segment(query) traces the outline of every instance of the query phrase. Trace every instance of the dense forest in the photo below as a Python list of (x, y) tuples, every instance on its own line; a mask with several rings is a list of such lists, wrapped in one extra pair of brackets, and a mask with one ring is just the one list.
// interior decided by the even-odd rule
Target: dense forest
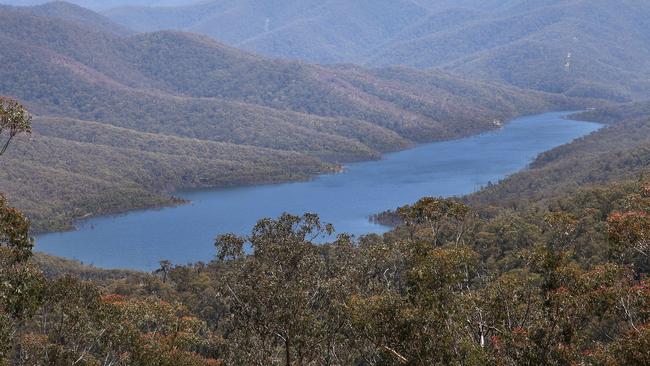
[(469, 80), (446, 72), (389, 68), (370, 70), (350, 65), (318, 66), (254, 56), (198, 35), (168, 31), (145, 34), (132, 34), (99, 15), (69, 4), (55, 3), (32, 8), (0, 7), (0, 47), (13, 51), (0, 53), (0, 93), (23, 101), (35, 115), (34, 132), (28, 140), (21, 139), (5, 158), (15, 169), (0, 171), (0, 186), (9, 199), (32, 219), (36, 231), (69, 229), (76, 218), (175, 203), (170, 195), (175, 189), (269, 183), (306, 179), (319, 173), (335, 171), (340, 163), (379, 158), (382, 153), (403, 149), (419, 143), (461, 137), (496, 128), (494, 121), (506, 121), (517, 116), (541, 111), (579, 109), (595, 101), (524, 90), (498, 83)]
[[(370, 235), (356, 239), (341, 233), (332, 242), (321, 243), (335, 229), (312, 214), (261, 219), (248, 236), (223, 235), (216, 238), (214, 261), (177, 267), (165, 260), (154, 274), (98, 270), (54, 258), (33, 255), (28, 220), (2, 196), (0, 211), (0, 363), (19, 365), (336, 365), (576, 365), (647, 365), (650, 361), (650, 286), (647, 277), (650, 267), (647, 238), (650, 233), (650, 190), (645, 179), (612, 178), (610, 183), (589, 186), (534, 202), (522, 200), (520, 206), (468, 205), (456, 199), (426, 198), (395, 211), (402, 224), (384, 235)], [(0, 105), (1, 134), (10, 138), (30, 131), (30, 117), (19, 104), (5, 99)]]

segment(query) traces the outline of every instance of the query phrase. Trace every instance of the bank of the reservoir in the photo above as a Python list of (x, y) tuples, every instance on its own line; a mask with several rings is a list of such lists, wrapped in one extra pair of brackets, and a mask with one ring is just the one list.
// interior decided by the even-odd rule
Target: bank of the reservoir
[(557, 112), (519, 118), (494, 131), (465, 139), (421, 145), (412, 149), (386, 155), (382, 160), (350, 164), (342, 173), (319, 176), (312, 181), (238, 188), (177, 192), (178, 196), (193, 203), (184, 206), (134, 212), (123, 215), (94, 218), (82, 223), (77, 231), (41, 235), (36, 239), (37, 250), (60, 256), (78, 259), (86, 263), (107, 268), (128, 268), (150, 270), (157, 267), (160, 260), (167, 259), (175, 263), (184, 263), (210, 260), (214, 254), (213, 239), (217, 234), (227, 232), (246, 233), (259, 218), (276, 216), (284, 212), (299, 214), (306, 212), (318, 213), (324, 221), (334, 224), (337, 231), (360, 235), (372, 232), (384, 232), (385, 228), (367, 220), (370, 215), (414, 201), (423, 196), (450, 196), (468, 194), (491, 182), (495, 182), (524, 168), (538, 154), (600, 129), (600, 124), (563, 119), (566, 113)]

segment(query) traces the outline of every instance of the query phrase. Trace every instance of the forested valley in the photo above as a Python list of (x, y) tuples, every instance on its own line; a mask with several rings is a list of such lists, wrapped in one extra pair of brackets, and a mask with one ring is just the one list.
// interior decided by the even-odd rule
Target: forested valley
[[(27, 218), (3, 197), (0, 201), (0, 240), (2, 253), (0, 271), (0, 363), (23, 365), (214, 365), (222, 364), (299, 365), (486, 365), (540, 365), (544, 364), (643, 365), (650, 363), (650, 287), (647, 237), (650, 233), (650, 191), (643, 168), (634, 168), (629, 159), (618, 160), (620, 153), (598, 157), (602, 164), (619, 164), (620, 170), (636, 169), (633, 177), (614, 171), (598, 184), (577, 184), (575, 174), (556, 178), (566, 185), (554, 191), (528, 185), (530, 192), (544, 199), (506, 198), (509, 187), (562, 154), (589, 154), (589, 140), (635, 132), (635, 122), (621, 122), (578, 141), (549, 152), (526, 171), (464, 200), (427, 197), (390, 213), (397, 225), (388, 234), (354, 238), (342, 233), (323, 245), (335, 229), (312, 214), (261, 219), (246, 237), (226, 233), (215, 240), (215, 260), (180, 267), (163, 260), (155, 273), (101, 270), (59, 259), (33, 254)], [(8, 100), (3, 102), (3, 128), (10, 138), (30, 130), (29, 116), (20, 105)], [(589, 165), (576, 167), (587, 173)]]
[(32, 218), (36, 231), (69, 230), (78, 218), (178, 203), (170, 194), (179, 188), (224, 187), (303, 180), (321, 173), (336, 171), (341, 163), (379, 158), (383, 153), (404, 149), (419, 143), (451, 139), (496, 129), (495, 120), (504, 122), (518, 116), (550, 110), (574, 110), (595, 104), (596, 100), (525, 90), (497, 82), (477, 81), (440, 71), (418, 71), (397, 67), (367, 69), (350, 65), (321, 66), (266, 58), (243, 52), (199, 35), (174, 31), (134, 34), (85, 9), (59, 2), (37, 7), (0, 7), (0, 47), (12, 51), (0, 53), (0, 94), (11, 96), (25, 103), (34, 115), (34, 130), (29, 141), (19, 140), (5, 158), (15, 169), (0, 171), (1, 190)]
[[(283, 1), (284, 28), (242, 28), (240, 22), (259, 18), (254, 1), (212, 1), (181, 8), (182, 1), (139, 1), (136, 5), (171, 5), (165, 8), (110, 9), (103, 13), (125, 24), (143, 18), (154, 33), (139, 33), (92, 11), (61, 2), (31, 7), (0, 6), (0, 292), (0, 366), (353, 365), (566, 365), (650, 365), (650, 105), (647, 100), (647, 5), (630, 1), (619, 2), (566, 0), (487, 2), (434, 0), (377, 1), (372, 18), (360, 9), (372, 2), (347, 3), (333, 0), (311, 10), (314, 2)], [(347, 235), (312, 213), (293, 212), (259, 220), (246, 235), (222, 232), (214, 239), (212, 259), (182, 266), (165, 257), (156, 271), (108, 270), (34, 251), (35, 233), (70, 229), (81, 218), (129, 210), (186, 203), (172, 195), (178, 188), (229, 187), (300, 180), (340, 170), (341, 164), (372, 159), (422, 143), (449, 140), (495, 130), (517, 116), (553, 110), (584, 110), (570, 118), (603, 123), (604, 128), (539, 155), (527, 168), (464, 197), (424, 197), (372, 218), (391, 227), (385, 234)], [(180, 10), (184, 24), (172, 28), (229, 34), (250, 49), (282, 43), (290, 32), (296, 59), (325, 61), (320, 65), (255, 55), (196, 34), (158, 29)], [(384, 19), (384, 24), (358, 23), (377, 39), (357, 37), (339, 22), (343, 13), (354, 19)], [(338, 24), (321, 35), (340, 32), (310, 49), (313, 24)], [(204, 28), (216, 13), (224, 14), (217, 28)], [(286, 56), (286, 47), (267, 48), (265, 54)], [(353, 58), (366, 66), (328, 63)], [(574, 35), (577, 28), (594, 31), (584, 38)], [(258, 32), (250, 35), (232, 33), (244, 29)], [(103, 8), (100, 1), (82, 3)]]

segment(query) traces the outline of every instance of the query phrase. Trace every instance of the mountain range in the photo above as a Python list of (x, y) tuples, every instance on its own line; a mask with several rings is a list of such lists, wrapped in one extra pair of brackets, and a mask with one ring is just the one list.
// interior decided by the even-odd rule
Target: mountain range
[[(95, 10), (109, 9), (122, 6), (178, 6), (199, 3), (203, 0), (72, 0), (68, 3), (73, 3), (76, 5)], [(46, 0), (4, 0), (1, 2), (8, 5), (21, 6), (32, 6), (45, 4), (50, 2)]]
[(34, 135), (13, 149), (6, 163), (16, 168), (0, 172), (1, 189), (34, 219), (37, 229), (65, 228), (78, 217), (175, 202), (168, 193), (182, 187), (227, 186), (304, 179), (320, 172), (334, 171), (340, 163), (378, 158), (383, 154), (420, 143), (460, 137), (496, 128), (498, 123), (523, 114), (548, 110), (577, 108), (591, 102), (548, 93), (530, 91), (490, 81), (475, 81), (444, 71), (420, 71), (399, 67), (370, 69), (349, 65), (322, 66), (265, 58), (229, 47), (207, 37), (175, 31), (134, 34), (101, 16), (71, 4), (55, 3), (32, 8), (0, 7), (0, 48), (11, 51), (0, 54), (0, 93), (23, 101), (36, 116)]
[(289, 58), (318, 63), (352, 63), (374, 67), (400, 65), (424, 69), (439, 68), (476, 78), (496, 80), (522, 87), (575, 96), (600, 97), (619, 100), (641, 99), (650, 95), (650, 21), (650, 2), (630, 0), (617, 1), (599, 0), (479, 0), (361, 0), (357, 1), (335, 0), (322, 1), (310, 0), (215, 0), (181, 7), (148, 7), (128, 6), (108, 10), (103, 13), (118, 23), (138, 31), (177, 29), (204, 34), (234, 46), (273, 57)]

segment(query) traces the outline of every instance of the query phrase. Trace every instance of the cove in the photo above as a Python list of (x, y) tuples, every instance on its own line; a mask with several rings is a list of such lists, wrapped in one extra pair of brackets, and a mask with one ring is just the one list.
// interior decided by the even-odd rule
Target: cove
[(176, 192), (177, 196), (189, 200), (191, 204), (169, 208), (131, 212), (127, 214), (94, 218), (80, 223), (76, 231), (41, 235), (36, 238), (36, 251), (74, 259), (103, 268), (137, 269), (150, 271), (158, 267), (159, 261), (165, 259), (177, 264), (211, 260), (214, 255), (213, 240), (219, 234), (231, 232), (242, 234), (248, 233), (257, 220), (263, 217), (276, 217), (284, 212), (295, 214), (310, 212), (319, 214), (323, 222), (332, 223), (338, 233), (345, 232), (356, 235), (385, 232), (387, 228), (368, 221), (370, 215), (413, 202), (424, 196), (453, 196), (471, 193), (492, 182), (497, 181), (524, 168), (538, 154), (588, 134), (603, 126), (596, 123), (565, 120), (566, 112), (555, 112), (519, 118), (492, 132), (457, 140), (421, 145), (413, 149), (385, 155), (382, 160), (349, 164), (343, 173), (319, 176), (312, 180), (303, 182), (224, 189), (195, 190)]

